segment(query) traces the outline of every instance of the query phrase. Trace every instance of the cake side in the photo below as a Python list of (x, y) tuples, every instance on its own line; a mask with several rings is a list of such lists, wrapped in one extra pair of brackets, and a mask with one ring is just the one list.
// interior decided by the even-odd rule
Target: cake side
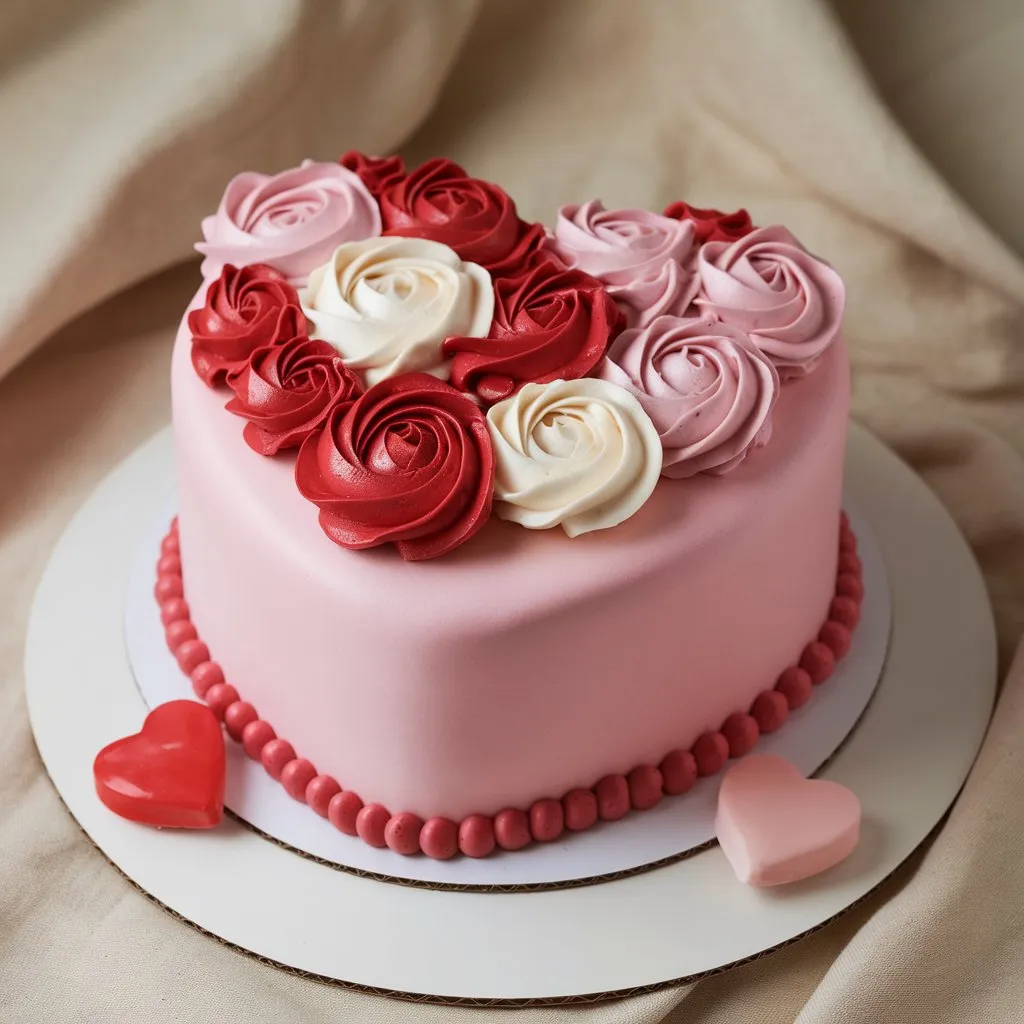
[(849, 384), (847, 358), (840, 342), (825, 353), (811, 378), (787, 382), (778, 400), (771, 443), (726, 476), (662, 481), (640, 511), (617, 529), (570, 540), (559, 531), (529, 531), (495, 520), (443, 560), (411, 565), (386, 550), (355, 552), (334, 546), (322, 535), (315, 509), (295, 489), (291, 459), (262, 457), (239, 443), (237, 422), (192, 371), (189, 333), (184, 323), (176, 343), (172, 376), (182, 559), (192, 619), (227, 673), (283, 736), (344, 785), (394, 810), (458, 818), (531, 802), (661, 758), (750, 704), (797, 656), (825, 618), (835, 579)]

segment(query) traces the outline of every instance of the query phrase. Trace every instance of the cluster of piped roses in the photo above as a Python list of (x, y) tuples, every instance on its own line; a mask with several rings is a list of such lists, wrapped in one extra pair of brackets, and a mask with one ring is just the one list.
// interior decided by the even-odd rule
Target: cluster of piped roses
[(729, 471), (769, 438), (780, 381), (807, 373), (838, 334), (845, 295), (839, 276), (780, 227), (755, 228), (744, 210), (730, 215), (673, 202), (661, 215), (641, 210), (606, 211), (598, 201), (561, 208), (554, 230), (522, 220), (507, 193), (440, 158), (407, 172), (399, 157), (374, 158), (350, 151), (337, 163), (309, 163), (277, 175), (241, 174), (229, 183), (216, 213), (202, 221), (206, 302), (189, 313), (193, 365), (206, 384), (231, 388), (227, 409), (245, 419), (244, 440), (264, 456), (297, 447), (295, 478), (302, 495), (319, 507), (321, 527), (339, 545), (361, 549), (391, 543), (406, 560), (427, 559), (449, 552), (473, 536), (492, 514), (538, 530), (560, 525), (570, 537), (619, 524), (643, 506), (659, 479)]

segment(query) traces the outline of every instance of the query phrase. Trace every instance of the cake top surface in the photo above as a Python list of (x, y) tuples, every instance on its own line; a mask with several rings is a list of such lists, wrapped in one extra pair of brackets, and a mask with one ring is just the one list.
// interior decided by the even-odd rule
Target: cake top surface
[(192, 367), (206, 384), (223, 392), (227, 410), (245, 421), (241, 435), (252, 450), (292, 467), (299, 494), (318, 507), (325, 535), (346, 549), (392, 546), (406, 561), (446, 556), (479, 532), (492, 515), (534, 531), (560, 527), (570, 538), (621, 525), (666, 487), (710, 490), (717, 479), (758, 461), (771, 446), (778, 399), (790, 387), (810, 388), (840, 332), (845, 292), (838, 274), (781, 226), (755, 227), (746, 211), (727, 214), (675, 202), (660, 213), (638, 209), (606, 210), (599, 200), (561, 207), (551, 227), (522, 220), (507, 193), (441, 158), (407, 171), (399, 157), (375, 158), (349, 151), (336, 163), (309, 161), (273, 176), (246, 171), (229, 182), (216, 212), (202, 221), (204, 294), (187, 316)]

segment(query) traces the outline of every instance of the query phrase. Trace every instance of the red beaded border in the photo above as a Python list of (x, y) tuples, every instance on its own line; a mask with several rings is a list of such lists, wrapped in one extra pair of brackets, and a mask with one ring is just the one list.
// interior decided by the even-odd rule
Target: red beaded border
[(804, 649), (798, 664), (785, 669), (773, 687), (758, 694), (748, 711), (731, 714), (717, 731), (704, 732), (689, 750), (673, 750), (657, 765), (639, 765), (626, 775), (607, 775), (589, 789), (577, 788), (560, 798), (541, 798), (526, 811), (508, 808), (492, 816), (474, 813), (458, 823), (443, 817), (424, 819), (407, 811), (393, 815), (379, 803), (365, 804), (355, 792), (344, 789), (332, 776), (321, 774), (267, 723), (250, 703), (243, 701), (196, 632), (184, 594), (176, 517), (162, 543), (154, 591), (169, 648), (196, 692), (223, 722), (229, 735), (298, 801), (303, 802), (345, 834), (358, 837), (369, 844), (405, 855), (420, 853), (443, 861), (457, 854), (484, 858), (496, 849), (516, 851), (534, 842), (551, 842), (565, 831), (582, 831), (601, 821), (617, 821), (631, 810), (645, 810), (659, 803), (663, 795), (685, 794), (699, 778), (720, 772), (728, 760), (750, 753), (761, 734), (774, 732), (832, 675), (836, 663), (850, 649), (852, 632), (859, 623), (863, 596), (862, 570), (856, 539), (843, 512), (836, 586), (826, 623)]

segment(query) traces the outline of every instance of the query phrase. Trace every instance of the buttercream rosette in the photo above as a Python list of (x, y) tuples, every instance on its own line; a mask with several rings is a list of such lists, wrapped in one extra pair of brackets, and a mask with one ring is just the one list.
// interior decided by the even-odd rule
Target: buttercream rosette
[(740, 465), (750, 449), (766, 444), (771, 434), (771, 413), (779, 393), (779, 377), (774, 365), (740, 329), (708, 319), (660, 317), (646, 328), (627, 330), (616, 339), (597, 372), (601, 378), (628, 390), (639, 402), (656, 426), (663, 449), (662, 475), (678, 480), (703, 472), (722, 474)]
[(526, 385), (514, 396), (491, 407), (486, 417), (495, 455), (495, 511), (498, 516), (534, 530), (560, 526), (569, 537), (616, 526), (637, 512), (653, 492), (661, 471), (662, 452), (657, 430), (636, 398), (621, 387), (600, 379), (583, 379)]
[(368, 386), (400, 373), (422, 371), (447, 380), (451, 368), (441, 349), (448, 335), (484, 335), (491, 326), (495, 299), (489, 275), (481, 266), (463, 261), (449, 246), (422, 238), (384, 237), (339, 245), (329, 262), (313, 271), (307, 287), (299, 293), (303, 309), (313, 326), (311, 336), (331, 342), (350, 368), (361, 372)]
[(735, 242), (709, 242), (700, 249), (698, 263), (701, 289), (695, 303), (702, 312), (745, 331), (760, 350), (773, 361), (783, 377), (803, 375), (810, 371), (839, 334), (845, 304), (845, 290), (839, 275), (826, 263), (810, 254), (789, 231), (779, 225), (756, 229)]
[(379, 206), (357, 174), (337, 163), (319, 163), (307, 160), (299, 166), (274, 175), (245, 172), (230, 180), (215, 214), (204, 218), (201, 225), (204, 240), (195, 246), (205, 257), (200, 270), (207, 279), (217, 276), (225, 264), (241, 266), (258, 262), (276, 268), (297, 286), (303, 284), (314, 268), (324, 263), (340, 243), (380, 235), (382, 226)]
[(606, 210), (599, 199), (580, 205), (563, 206), (559, 212), (552, 243), (554, 250), (568, 265), (579, 268), (602, 281), (623, 310), (629, 326), (645, 326), (660, 315), (683, 315), (697, 292), (698, 283), (693, 268), (695, 228), (688, 220), (678, 220), (641, 209)]

